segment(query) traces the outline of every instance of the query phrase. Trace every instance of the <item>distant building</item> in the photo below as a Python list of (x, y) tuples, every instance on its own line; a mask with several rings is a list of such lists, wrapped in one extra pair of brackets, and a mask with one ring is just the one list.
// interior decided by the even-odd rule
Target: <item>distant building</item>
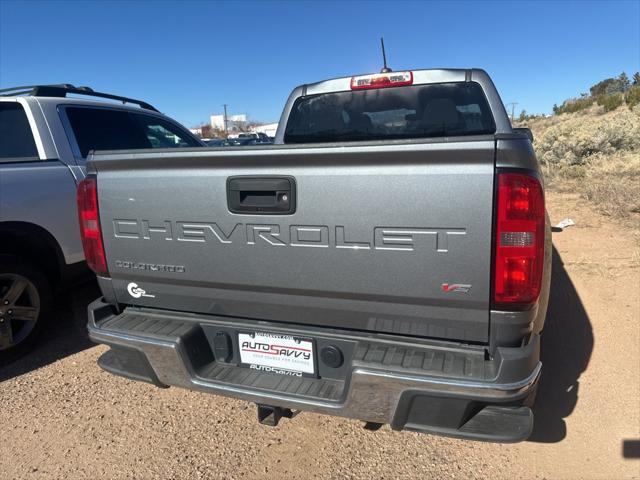
[(210, 117), (211, 125), (213, 129), (231, 132), (238, 132), (245, 131), (247, 126), (247, 114), (227, 115), (227, 124), (225, 129), (225, 123), (224, 114), (217, 114)]
[(278, 122), (274, 123), (270, 123), (261, 125), (252, 126), (250, 130), (254, 132), (261, 133), (263, 133), (270, 137), (275, 137), (276, 132), (278, 127)]

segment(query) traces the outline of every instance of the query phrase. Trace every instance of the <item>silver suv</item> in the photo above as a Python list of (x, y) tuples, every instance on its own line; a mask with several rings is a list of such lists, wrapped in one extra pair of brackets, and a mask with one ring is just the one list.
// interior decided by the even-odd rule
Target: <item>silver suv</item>
[(143, 101), (93, 91), (89, 88), (66, 84), (22, 87), (0, 90), (0, 363), (14, 357), (27, 349), (46, 320), (57, 290), (86, 271), (78, 224), (76, 201), (76, 185), (84, 178), (86, 157), (91, 150), (141, 149), (204, 146), (188, 130)]

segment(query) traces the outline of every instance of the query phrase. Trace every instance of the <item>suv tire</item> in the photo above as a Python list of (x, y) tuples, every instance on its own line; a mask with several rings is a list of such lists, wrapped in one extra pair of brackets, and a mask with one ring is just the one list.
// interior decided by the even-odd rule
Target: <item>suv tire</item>
[(33, 343), (51, 313), (52, 303), (52, 292), (50, 283), (40, 269), (29, 261), (20, 257), (12, 255), (0, 255), (0, 365), (9, 361), (13, 360), (26, 353)]

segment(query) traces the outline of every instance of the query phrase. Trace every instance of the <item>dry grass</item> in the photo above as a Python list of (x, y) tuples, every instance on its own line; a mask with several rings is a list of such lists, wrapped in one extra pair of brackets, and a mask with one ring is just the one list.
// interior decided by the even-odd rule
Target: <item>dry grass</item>
[(597, 205), (602, 213), (613, 216), (626, 216), (630, 213), (640, 213), (640, 152), (636, 151), (628, 153), (617, 153), (608, 157), (598, 155), (591, 159), (590, 163), (587, 167), (586, 177), (583, 185), (585, 197)]
[(601, 213), (618, 218), (626, 217), (635, 220), (640, 217), (640, 155), (640, 108), (636, 107), (631, 110), (624, 106), (606, 114), (601, 107), (595, 106), (584, 111), (525, 121), (517, 126), (526, 126), (532, 129), (535, 138), (534, 145), (538, 157), (542, 164), (548, 188), (558, 191), (579, 193), (594, 204)]

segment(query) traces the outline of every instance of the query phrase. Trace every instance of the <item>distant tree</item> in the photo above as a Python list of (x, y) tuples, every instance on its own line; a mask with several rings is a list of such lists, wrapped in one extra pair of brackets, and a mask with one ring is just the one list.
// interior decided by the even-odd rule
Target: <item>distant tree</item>
[[(632, 83), (626, 73), (622, 72), (618, 77), (605, 79), (590, 87), (590, 93), (592, 97), (598, 97), (602, 95), (607, 95), (619, 93), (625, 93), (630, 87)], [(633, 85), (637, 85), (640, 84), (640, 71), (633, 74)]]
[(618, 80), (619, 79), (613, 79), (613, 82), (610, 82), (606, 87), (604, 93), (605, 95), (609, 95), (617, 93), (620, 93), (622, 90), (622, 86)]
[(211, 136), (212, 128), (210, 124), (203, 124), (201, 127), (202, 137), (205, 138), (210, 138)]
[(559, 108), (557, 104), (554, 104), (552, 108), (552, 110), (554, 114), (558, 114)]
[(622, 91), (627, 91), (630, 86), (630, 82), (628, 77), (625, 72), (623, 72), (618, 76), (618, 81), (622, 89)]
[(523, 109), (520, 113), (518, 120), (521, 122), (525, 121), (527, 118), (526, 110)]
[(611, 85), (615, 83), (616, 80), (612, 78), (608, 78), (601, 81), (590, 87), (591, 96), (596, 97), (603, 94), (607, 93), (606, 91)]
[(630, 84), (628, 77), (623, 71), (617, 78), (609, 79), (611, 81), (606, 84), (603, 94), (607, 94), (624, 93), (629, 88)]

